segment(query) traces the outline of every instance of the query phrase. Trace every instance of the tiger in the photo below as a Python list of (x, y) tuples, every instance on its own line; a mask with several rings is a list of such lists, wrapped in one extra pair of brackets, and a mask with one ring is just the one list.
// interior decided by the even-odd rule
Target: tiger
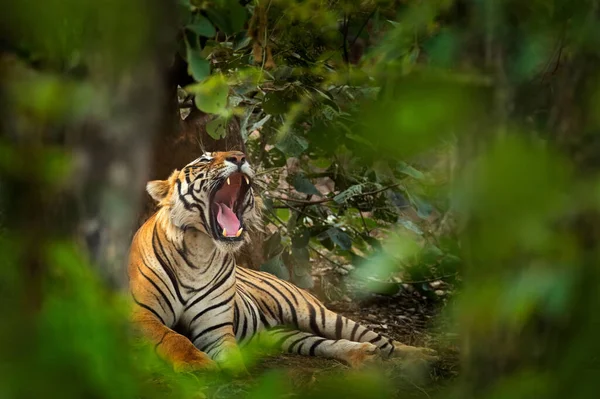
[(256, 227), (261, 219), (260, 196), (254, 194), (254, 173), (243, 151), (207, 152), (179, 170), (174, 170), (167, 180), (155, 180), (147, 183), (146, 190), (158, 205), (158, 211), (145, 222), (134, 235), (130, 248), (128, 269), (129, 289), (132, 299), (132, 321), (153, 346), (158, 355), (169, 362), (177, 370), (215, 370), (228, 369), (226, 358), (241, 358), (241, 349), (266, 330), (273, 336), (281, 350), (294, 354), (325, 357), (338, 360), (352, 367), (357, 367), (380, 358), (398, 357), (423, 359), (428, 362), (436, 359), (434, 350), (401, 344), (328, 309), (312, 294), (271, 274), (236, 265), (234, 255), (249, 238), (248, 230)]

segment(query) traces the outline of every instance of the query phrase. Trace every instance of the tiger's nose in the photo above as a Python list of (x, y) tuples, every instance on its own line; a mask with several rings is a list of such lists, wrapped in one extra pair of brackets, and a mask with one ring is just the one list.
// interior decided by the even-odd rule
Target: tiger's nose
[(240, 166), (247, 161), (246, 160), (245, 154), (241, 153), (237, 153), (239, 154), (232, 154), (227, 157), (226, 160), (239, 166)]

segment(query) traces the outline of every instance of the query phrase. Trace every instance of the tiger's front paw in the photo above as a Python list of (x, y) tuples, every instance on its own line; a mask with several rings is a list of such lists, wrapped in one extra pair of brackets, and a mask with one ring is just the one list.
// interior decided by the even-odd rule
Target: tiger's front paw
[(379, 350), (377, 346), (371, 343), (367, 342), (363, 343), (359, 343), (351, 342), (352, 346), (346, 350), (342, 357), (345, 362), (352, 368), (359, 368), (367, 364), (373, 363), (378, 360), (379, 356)]
[(436, 351), (427, 348), (410, 346), (394, 341), (394, 345), (395, 349), (391, 356), (393, 358), (392, 362), (398, 364), (400, 371), (412, 380), (416, 381), (423, 382), (427, 379), (433, 363), (439, 360)]
[(216, 372), (220, 370), (219, 365), (208, 356), (202, 352), (197, 350), (194, 352), (189, 353), (182, 359), (174, 360), (173, 363), (174, 370), (177, 372)]
[(403, 344), (395, 340), (393, 343), (395, 349), (390, 357), (402, 359), (409, 361), (417, 361), (434, 362), (440, 359), (438, 357), (436, 351), (432, 349), (421, 347), (416, 347)]
[(233, 345), (230, 346), (228, 345), (227, 349), (223, 350), (221, 354), (215, 359), (218, 363), (222, 371), (231, 376), (240, 377), (246, 377), (250, 375), (246, 368), (244, 359), (242, 355), (237, 346)]

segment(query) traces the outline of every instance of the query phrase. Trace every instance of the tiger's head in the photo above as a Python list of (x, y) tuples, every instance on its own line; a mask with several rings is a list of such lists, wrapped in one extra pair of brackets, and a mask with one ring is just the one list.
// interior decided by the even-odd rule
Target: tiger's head
[(188, 228), (193, 228), (209, 235), (220, 248), (229, 251), (239, 249), (247, 236), (247, 229), (255, 224), (258, 218), (252, 186), (254, 173), (247, 160), (244, 153), (238, 151), (205, 153), (180, 170), (175, 170), (167, 180), (150, 181), (147, 185), (147, 191), (160, 206), (159, 217), (166, 218), (175, 240)]

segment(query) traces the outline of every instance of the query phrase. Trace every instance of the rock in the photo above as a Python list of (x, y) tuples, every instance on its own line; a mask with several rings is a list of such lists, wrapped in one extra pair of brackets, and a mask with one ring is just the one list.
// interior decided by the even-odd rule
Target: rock
[(438, 280), (433, 282), (432, 283), (431, 281), (430, 286), (435, 289), (440, 287), (443, 283), (442, 281)]

